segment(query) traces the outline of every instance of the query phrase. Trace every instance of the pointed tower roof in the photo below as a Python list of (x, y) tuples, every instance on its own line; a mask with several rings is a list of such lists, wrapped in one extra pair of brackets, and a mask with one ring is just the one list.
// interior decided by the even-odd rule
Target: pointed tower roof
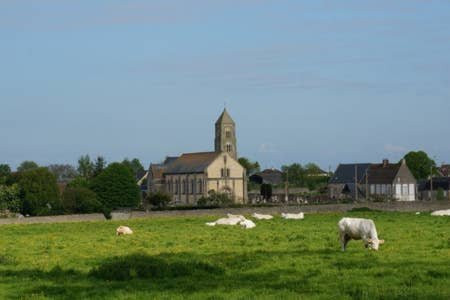
[(219, 124), (235, 124), (233, 120), (225, 108), (224, 110), (220, 116), (216, 123), (216, 125)]

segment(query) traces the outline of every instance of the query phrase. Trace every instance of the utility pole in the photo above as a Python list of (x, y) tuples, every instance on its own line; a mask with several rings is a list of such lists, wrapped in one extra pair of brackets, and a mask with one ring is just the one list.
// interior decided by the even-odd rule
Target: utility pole
[(433, 200), (433, 167), (431, 164), (430, 171), (430, 200)]
[(369, 197), (369, 193), (368, 178), (368, 169), (366, 169), (365, 176), (366, 193), (366, 201), (368, 201)]
[(356, 163), (355, 165), (355, 200), (357, 203), (358, 199), (358, 181), (357, 177), (358, 173), (357, 169), (358, 165)]
[(289, 201), (289, 181), (288, 183), (289, 178), (289, 174), (288, 167), (286, 169), (286, 174), (285, 191), (285, 201), (287, 205)]

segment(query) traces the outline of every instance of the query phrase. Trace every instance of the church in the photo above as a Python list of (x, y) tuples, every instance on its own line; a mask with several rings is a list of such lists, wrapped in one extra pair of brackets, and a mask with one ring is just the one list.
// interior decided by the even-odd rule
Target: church
[(173, 203), (185, 205), (195, 205), (200, 198), (208, 196), (208, 192), (213, 191), (226, 194), (234, 201), (232, 202), (242, 204), (247, 202), (247, 187), (246, 172), (245, 168), (240, 165), (237, 159), (237, 148), (236, 127), (235, 123), (225, 108), (215, 125), (215, 151), (207, 152), (185, 153), (177, 157), (167, 157), (162, 163), (150, 165), (147, 178), (149, 192), (164, 192), (171, 196)]

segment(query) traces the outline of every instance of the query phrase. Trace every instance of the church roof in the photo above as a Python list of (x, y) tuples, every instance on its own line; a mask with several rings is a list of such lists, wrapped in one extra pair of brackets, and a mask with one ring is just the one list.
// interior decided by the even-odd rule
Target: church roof
[(224, 110), (217, 121), (216, 120), (216, 124), (235, 124), (233, 120), (225, 108)]
[(199, 173), (203, 173), (206, 168), (222, 153), (218, 152), (200, 152), (198, 153), (189, 153), (183, 154), (177, 159), (169, 164), (164, 171), (164, 174), (184, 174)]

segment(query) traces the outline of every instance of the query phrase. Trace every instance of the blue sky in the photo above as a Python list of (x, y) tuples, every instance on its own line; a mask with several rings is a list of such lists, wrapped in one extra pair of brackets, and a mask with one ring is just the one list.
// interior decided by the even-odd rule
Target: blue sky
[(436, 158), (437, 162), (450, 161), (450, 1), (310, 1), (256, 0), (72, 1), (48, 0), (32, 1), (0, 1), (0, 162), (16, 167), (22, 160), (33, 160), (43, 165), (54, 163), (74, 163), (81, 154), (104, 155), (109, 162), (137, 156), (145, 164), (162, 160), (167, 155), (213, 149), (214, 123), (225, 103), (237, 124), (239, 154), (261, 162), (265, 168), (293, 162), (318, 162), (325, 170), (342, 162), (376, 162), (386, 157), (397, 161), (409, 150), (424, 149)]

